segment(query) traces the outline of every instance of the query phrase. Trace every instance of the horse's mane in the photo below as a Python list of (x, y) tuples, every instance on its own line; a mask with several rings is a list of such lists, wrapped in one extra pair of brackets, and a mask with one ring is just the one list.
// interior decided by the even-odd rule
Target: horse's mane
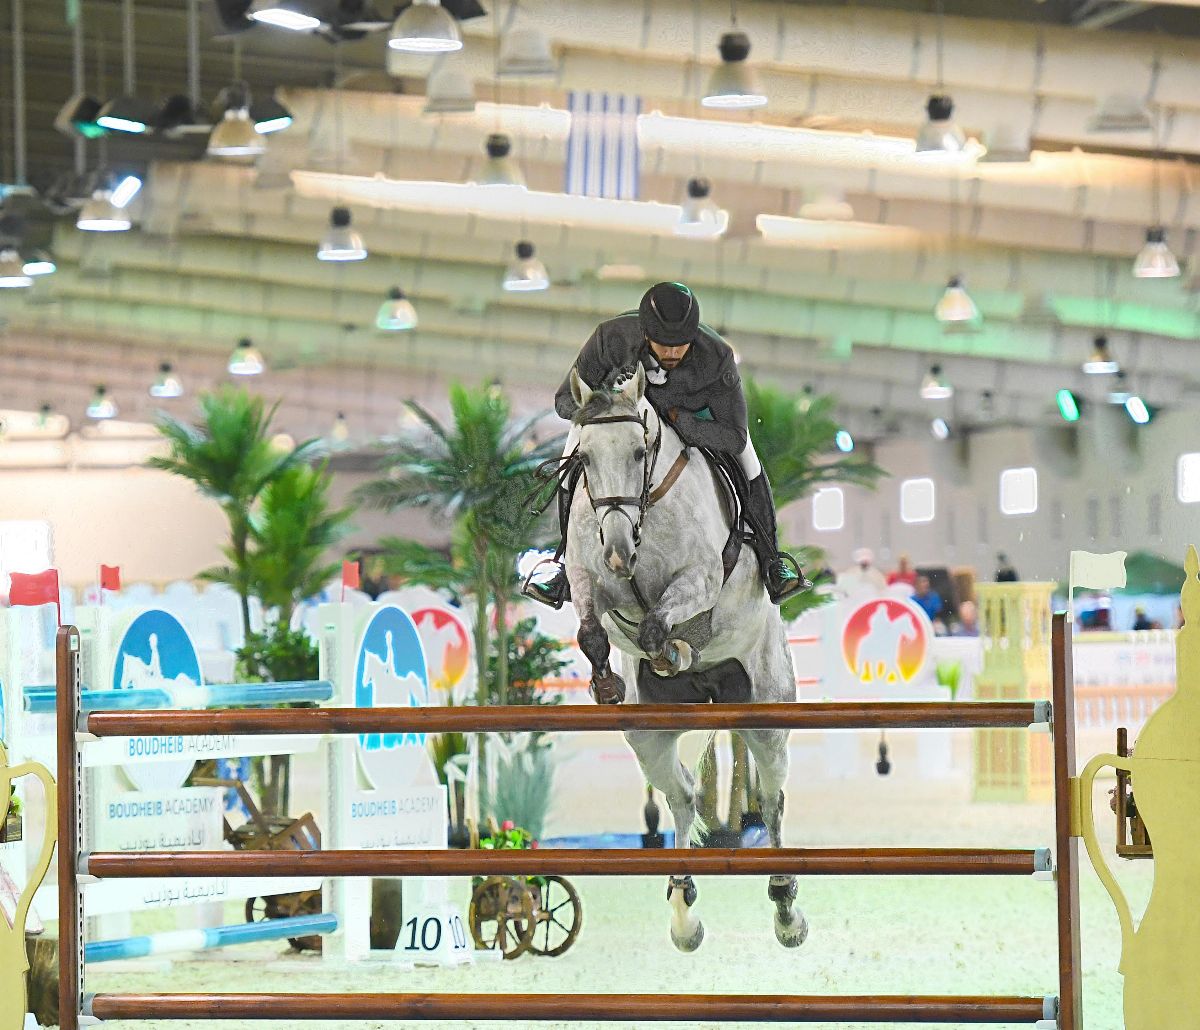
[(621, 392), (617, 386), (617, 381), (630, 376), (630, 369), (617, 369), (607, 376), (601, 386), (595, 389), (586, 403), (577, 409), (572, 419), (575, 424), (614, 413), (629, 412), (636, 413), (637, 404), (630, 404), (625, 394)]

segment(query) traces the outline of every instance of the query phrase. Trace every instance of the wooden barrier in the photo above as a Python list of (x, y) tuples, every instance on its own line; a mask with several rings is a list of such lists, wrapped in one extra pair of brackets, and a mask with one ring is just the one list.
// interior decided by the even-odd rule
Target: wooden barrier
[[(1046, 702), (856, 702), (761, 705), (339, 709), (273, 711), (95, 712), (81, 719), (77, 631), (67, 626), (59, 631), (57, 688), (60, 780), (60, 1027), (78, 1030), (81, 1019), (403, 1019), (432, 1020), (495, 1019), (497, 1012), (519, 1012), (525, 1021), (670, 1021), (1023, 1023), (1080, 1030), (1077, 850), (1070, 833), (1069, 779), (1075, 772), (1068, 627), (1062, 615), (1055, 617), (1054, 710), (1064, 716), (1053, 720)], [(195, 873), (289, 875), (295, 869), (326, 875), (438, 875), (499, 872), (644, 875), (651, 873), (925, 875), (1050, 875), (1047, 851), (958, 849), (802, 849), (556, 852), (550, 850), (467, 852), (80, 853), (81, 810), (77, 776), (81, 738), (148, 733), (325, 733), (631, 729), (1027, 727), (1051, 721), (1055, 758), (1059, 970), (1058, 997), (892, 996), (493, 994), (84, 994), (80, 876), (190, 875)]]
[(96, 737), (163, 733), (167, 718), (172, 735), (232, 734), (322, 734), (631, 730), (808, 729), (891, 729), (997, 727), (1027, 727), (1047, 721), (1050, 708), (1042, 702), (931, 702), (845, 701), (702, 705), (521, 706), (389, 708), (385, 709), (339, 708), (202, 711), (109, 711), (88, 713), (82, 728)]

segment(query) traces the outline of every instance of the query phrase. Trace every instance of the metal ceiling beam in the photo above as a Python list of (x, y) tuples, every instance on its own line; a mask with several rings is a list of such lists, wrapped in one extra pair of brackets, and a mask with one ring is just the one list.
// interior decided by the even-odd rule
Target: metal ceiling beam
[(1071, 13), (1069, 22), (1077, 28), (1088, 30), (1098, 30), (1118, 23), (1147, 9), (1150, 5), (1145, 2), (1125, 2), (1125, 0), (1080, 0)]

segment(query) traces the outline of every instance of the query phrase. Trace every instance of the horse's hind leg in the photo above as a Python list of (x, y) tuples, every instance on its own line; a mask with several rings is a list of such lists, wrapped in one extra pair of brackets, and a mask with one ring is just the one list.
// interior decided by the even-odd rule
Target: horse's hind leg
[[(680, 761), (677, 752), (677, 743), (682, 731), (655, 731), (638, 730), (625, 732), (625, 737), (638, 759), (644, 774), (651, 785), (663, 793), (671, 810), (674, 822), (677, 848), (691, 847), (690, 836), (696, 815), (693, 777)], [(691, 876), (673, 876), (669, 879), (667, 898), (672, 908), (670, 933), (672, 941), (681, 952), (693, 952), (699, 947), (704, 937), (704, 926), (691, 910), (697, 898), (697, 890)]]
[[(782, 821), (784, 805), (784, 792), (789, 760), (788, 749), (788, 730), (748, 730), (741, 732), (756, 762), (762, 791), (763, 815), (772, 846), (782, 848)], [(794, 906), (797, 895), (797, 881), (794, 875), (775, 875), (770, 878), (768, 896), (776, 907), (774, 926), (777, 939), (786, 947), (796, 947), (803, 943), (808, 933), (808, 924), (802, 912)]]

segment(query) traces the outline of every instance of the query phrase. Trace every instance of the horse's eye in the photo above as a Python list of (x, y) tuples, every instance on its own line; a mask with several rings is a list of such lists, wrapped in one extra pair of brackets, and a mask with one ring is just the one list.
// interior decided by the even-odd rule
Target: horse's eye
[(646, 455), (646, 451), (644, 447), (637, 447), (634, 453), (635, 460), (640, 461), (644, 460)]

